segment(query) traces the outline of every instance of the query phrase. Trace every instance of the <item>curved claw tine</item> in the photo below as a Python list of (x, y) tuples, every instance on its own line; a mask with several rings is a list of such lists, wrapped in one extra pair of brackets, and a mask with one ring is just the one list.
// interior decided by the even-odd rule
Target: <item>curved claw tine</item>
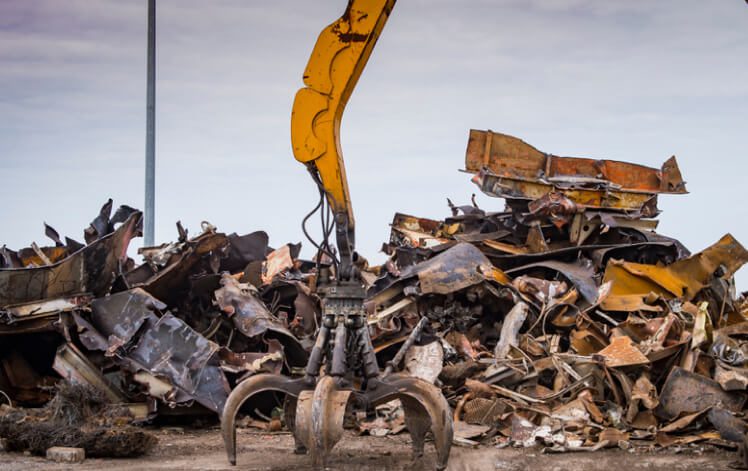
[(412, 439), (413, 457), (414, 462), (422, 457), (424, 452), (424, 444), (426, 435), (431, 426), (431, 420), (425, 408), (416, 400), (409, 396), (404, 395), (399, 397), (405, 413), (405, 425)]
[(278, 391), (296, 397), (305, 387), (300, 381), (274, 374), (261, 374), (250, 377), (238, 384), (228, 397), (221, 416), (221, 431), (229, 462), (236, 466), (236, 428), (235, 423), (236, 415), (240, 408), (249, 397), (264, 391)]
[[(299, 398), (294, 397), (290, 395), (286, 395), (283, 406), (284, 412), (284, 420), (286, 425), (293, 435), (294, 439), (294, 454), (306, 454), (307, 448), (304, 442), (301, 438), (300, 432), (296, 426), (296, 416)], [(306, 392), (302, 392), (299, 397), (302, 397)]]
[(320, 379), (314, 391), (305, 391), (300, 394), (296, 412), (296, 431), (310, 452), (315, 465), (325, 465), (330, 451), (340, 439), (343, 433), (343, 424), (346, 407), (352, 393), (350, 390), (339, 390), (333, 378), (326, 376)]
[(389, 400), (396, 397), (400, 398), (406, 413), (406, 423), (413, 438), (413, 451), (416, 458), (423, 453), (423, 441), (429, 422), (433, 432), (435, 445), (437, 453), (437, 469), (446, 469), (453, 438), (453, 423), (449, 406), (440, 389), (432, 384), (420, 379), (403, 375), (392, 375), (384, 381), (387, 392), (376, 396), (375, 401)]

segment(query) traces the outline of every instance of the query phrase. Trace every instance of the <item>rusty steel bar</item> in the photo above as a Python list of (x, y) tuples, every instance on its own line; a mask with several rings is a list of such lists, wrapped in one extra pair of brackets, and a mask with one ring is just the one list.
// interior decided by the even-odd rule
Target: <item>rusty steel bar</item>
[(388, 362), (382, 377), (385, 378), (391, 374), (394, 369), (402, 360), (407, 352), (420, 335), (428, 321), (428, 318), (422, 317), (418, 323), (414, 328), (393, 359)]

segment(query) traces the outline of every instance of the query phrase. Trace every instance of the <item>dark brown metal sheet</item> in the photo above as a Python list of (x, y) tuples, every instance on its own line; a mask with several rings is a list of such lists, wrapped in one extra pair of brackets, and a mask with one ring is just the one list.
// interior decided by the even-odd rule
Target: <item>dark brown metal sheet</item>
[(671, 372), (662, 388), (660, 396), (660, 407), (657, 412), (664, 417), (674, 418), (683, 413), (691, 413), (701, 411), (714, 406), (720, 406), (732, 412), (737, 412), (741, 411), (747, 397), (745, 392), (734, 391), (730, 392), (724, 391), (717, 382), (705, 377), (676, 366)]
[(127, 260), (127, 250), (130, 240), (140, 234), (141, 212), (133, 212), (116, 231), (94, 241), (86, 247), (55, 264), (34, 268), (0, 269), (0, 306), (22, 303), (89, 292), (96, 296), (103, 296), (108, 292), (118, 272), (119, 265)]

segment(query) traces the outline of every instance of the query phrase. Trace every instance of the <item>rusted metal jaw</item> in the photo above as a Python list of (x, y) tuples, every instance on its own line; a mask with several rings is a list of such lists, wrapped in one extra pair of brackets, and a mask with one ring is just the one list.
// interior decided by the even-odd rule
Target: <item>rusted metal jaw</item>
[(314, 465), (326, 465), (327, 459), (331, 450), (342, 436), (344, 417), (352, 391), (344, 389), (339, 389), (334, 378), (330, 376), (323, 376), (314, 390), (301, 392), (296, 409), (296, 420), (293, 432), (296, 441), (302, 443), (310, 453)]
[(396, 399), (401, 400), (405, 413), (405, 423), (412, 438), (413, 460), (423, 457), (426, 434), (431, 428), (437, 453), (437, 469), (445, 469), (448, 461), (453, 435), (453, 425), (449, 407), (439, 388), (423, 380), (401, 374), (394, 374), (386, 378), (369, 378), (366, 391), (358, 391), (340, 384), (336, 378), (328, 375), (320, 378), (315, 388), (311, 390), (307, 378), (294, 379), (272, 374), (262, 374), (251, 377), (239, 384), (229, 397), (222, 415), (222, 434), (229, 461), (232, 465), (236, 465), (236, 437), (235, 418), (239, 409), (251, 396), (264, 391), (274, 391), (286, 393), (285, 419), (294, 436), (297, 453), (304, 453), (308, 450), (315, 466), (325, 466), (330, 452), (342, 436), (344, 419), (347, 410), (353, 406), (370, 407)]
[(382, 379), (377, 378), (369, 381), (369, 388), (365, 391), (355, 391), (351, 389), (341, 389), (332, 376), (326, 376), (321, 378), (315, 390), (302, 392), (297, 403), (294, 433), (295, 439), (303, 444), (310, 452), (314, 465), (325, 466), (330, 452), (342, 436), (345, 413), (352, 406), (365, 407), (399, 399), (404, 407), (406, 425), (412, 437), (413, 459), (417, 460), (423, 456), (426, 433), (432, 429), (437, 455), (437, 470), (446, 468), (453, 436), (453, 426), (448, 404), (438, 388), (423, 380), (403, 375), (394, 375), (390, 378)]
[[(236, 465), (236, 426), (235, 422), (238, 411), (247, 400), (256, 394), (267, 391), (273, 391), (286, 394), (285, 410), (287, 424), (295, 424), (294, 415), (296, 411), (296, 401), (303, 390), (311, 388), (306, 378), (294, 379), (274, 374), (260, 374), (251, 377), (238, 384), (229, 396), (224, 407), (221, 418), (221, 424), (222, 436), (229, 461), (232, 465)], [(299, 449), (297, 441), (297, 450)]]
[[(453, 436), (453, 426), (449, 407), (439, 388), (423, 380), (401, 374), (389, 375), (392, 365), (381, 375), (361, 307), (363, 296), (360, 287), (343, 285), (327, 293), (324, 319), (307, 366), (305, 378), (293, 379), (278, 375), (264, 374), (253, 376), (239, 384), (229, 396), (222, 415), (222, 433), (230, 463), (236, 464), (236, 446), (235, 417), (240, 407), (253, 395), (265, 391), (276, 391), (286, 394), (285, 409), (286, 423), (293, 433), (297, 452), (309, 451), (315, 466), (325, 466), (331, 450), (343, 435), (343, 425), (346, 411), (357, 407), (365, 410), (393, 399), (400, 399), (405, 412), (405, 423), (412, 437), (413, 457), (417, 459), (423, 456), (425, 437), (430, 428), (433, 433), (437, 456), (437, 469), (444, 469), (447, 464)], [(320, 376), (324, 362), (325, 374)], [(410, 338), (406, 346), (414, 342)]]
[(401, 374), (396, 374), (385, 378), (377, 378), (369, 381), (368, 390), (362, 395), (367, 403), (374, 405), (397, 399), (401, 400), (405, 413), (405, 423), (412, 439), (413, 459), (417, 460), (423, 456), (426, 433), (431, 429), (437, 454), (436, 469), (441, 470), (446, 468), (453, 438), (453, 424), (449, 406), (440, 389), (432, 384), (421, 379)]

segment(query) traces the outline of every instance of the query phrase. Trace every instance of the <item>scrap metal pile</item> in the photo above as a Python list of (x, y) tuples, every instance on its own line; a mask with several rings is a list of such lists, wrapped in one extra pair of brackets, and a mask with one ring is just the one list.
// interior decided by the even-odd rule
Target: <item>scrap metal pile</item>
[(473, 206), (451, 206), (452, 216), (440, 221), (396, 214), (389, 243), (383, 249), (393, 257), (386, 265), (387, 274), (375, 281), (370, 305), (376, 343), (401, 336), (422, 316), (428, 317), (439, 341), (413, 350), (404, 368), (431, 380), (437, 377), (454, 409), (455, 434), (459, 441), (484, 440), (518, 446), (545, 445), (549, 451), (592, 450), (608, 446), (666, 446), (706, 441), (725, 445), (725, 440), (742, 440), (748, 371), (745, 364), (748, 305), (735, 297), (732, 276), (748, 259), (748, 253), (730, 234), (693, 256), (677, 240), (655, 233), (658, 193), (687, 193), (674, 157), (659, 170), (622, 162), (558, 157), (541, 152), (515, 137), (489, 132), (471, 131), (465, 166), (483, 193), (506, 199), (506, 211), (490, 213)]
[[(707, 442), (724, 446), (744, 438), (743, 412), (748, 384), (748, 304), (737, 298), (732, 276), (748, 259), (748, 252), (729, 234), (695, 255), (676, 240), (656, 233), (657, 198), (660, 193), (687, 193), (674, 157), (659, 170), (621, 162), (549, 156), (510, 135), (471, 130), (465, 169), (484, 193), (507, 200), (504, 212), (487, 212), (474, 205), (451, 206), (452, 216), (436, 221), (396, 213), (384, 251), (391, 257), (380, 267), (362, 267), (369, 295), (366, 305), (371, 335), (380, 365), (389, 363), (417, 324), (424, 330), (396, 368), (439, 385), (453, 408), (456, 441), (461, 444), (541, 445), (550, 451), (593, 450), (608, 446), (647, 447)], [(262, 372), (301, 373), (320, 321), (320, 300), (316, 293), (316, 277), (323, 260), (299, 260), (300, 244), (269, 248), (266, 232), (224, 235), (205, 222), (202, 233), (192, 239), (178, 223), (178, 242), (140, 249), (144, 262), (137, 266), (127, 256), (128, 243), (140, 232), (141, 212), (123, 205), (113, 214), (110, 200), (85, 232), (85, 244), (61, 237), (46, 225), (54, 246), (0, 251), (0, 390), (16, 405), (41, 405), (50, 399), (50, 386), (62, 379), (101, 391), (113, 403), (128, 404), (132, 414), (142, 420), (180, 408), (220, 412), (231, 388), (246, 377)], [(391, 402), (354, 421), (361, 433), (394, 434), (405, 427), (401, 408)], [(256, 419), (283, 401), (260, 395), (245, 411)]]
[[(128, 244), (140, 231), (142, 212), (123, 205), (112, 215), (112, 200), (108, 200), (84, 234), (86, 245), (67, 238), (63, 244), (55, 230), (46, 225), (46, 233), (56, 244), (52, 247), (33, 246), (14, 253), (4, 247), (0, 253), (0, 337), (0, 389), (17, 405), (39, 405), (50, 399), (50, 388), (60, 377), (101, 391), (114, 403), (127, 403), (135, 416), (143, 420), (159, 412), (159, 406), (197, 405), (219, 414), (233, 384), (248, 375), (305, 365), (307, 345), (315, 327), (315, 307), (300, 270), (307, 267), (296, 259), (300, 246), (287, 244), (274, 251), (268, 247), (268, 235), (260, 231), (241, 236), (234, 234), (226, 235), (204, 222), (202, 234), (190, 239), (178, 222), (178, 242), (140, 249), (145, 262), (137, 267), (127, 255)], [(291, 306), (293, 320), (283, 316), (285, 307)]]

